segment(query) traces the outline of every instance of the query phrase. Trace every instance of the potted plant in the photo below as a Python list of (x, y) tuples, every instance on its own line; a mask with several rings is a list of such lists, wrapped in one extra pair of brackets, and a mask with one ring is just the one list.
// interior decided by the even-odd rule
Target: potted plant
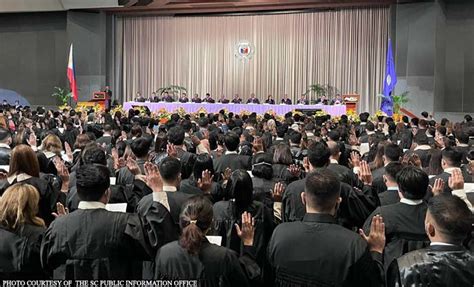
[(52, 95), (53, 98), (54, 96), (57, 100), (58, 104), (63, 105), (67, 105), (72, 93), (67, 90), (60, 87), (54, 87), (54, 91)]
[(177, 85), (168, 85), (170, 86), (165, 86), (160, 88), (156, 91), (157, 95), (160, 95), (166, 92), (173, 94), (179, 94), (183, 92), (187, 92), (187, 90), (185, 87)]
[(327, 93), (327, 87), (324, 86), (319, 84), (312, 84), (314, 85), (309, 85), (307, 90), (304, 94), (306, 95), (312, 92), (314, 92), (317, 96), (319, 98), (326, 95)]
[[(400, 118), (401, 120), (402, 114), (401, 116), (400, 110), (403, 106), (405, 104), (410, 101), (409, 100), (408, 95), (409, 93), (410, 92), (406, 91), (399, 95), (394, 95), (390, 98), (393, 106), (393, 117), (395, 121), (399, 121)], [(387, 96), (380, 94), (379, 97), (383, 98), (388, 99), (390, 100)]]

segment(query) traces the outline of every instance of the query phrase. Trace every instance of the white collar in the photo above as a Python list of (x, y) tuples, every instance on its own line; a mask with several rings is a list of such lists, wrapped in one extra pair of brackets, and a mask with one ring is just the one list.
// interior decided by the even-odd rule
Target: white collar
[(11, 149), (11, 148), (8, 144), (4, 143), (0, 143), (0, 148), (4, 148)]
[(397, 187), (387, 187), (387, 191), (399, 191), (399, 188)]
[(284, 140), (284, 138), (278, 137), (276, 137), (275, 140)]
[(32, 178), (33, 177), (25, 173), (20, 173), (19, 175), (15, 174), (7, 178), (7, 180), (10, 184), (14, 182), (16, 178), (17, 183), (18, 182), (20, 182), (26, 180), (30, 178)]
[(376, 133), (373, 131), (367, 131), (367, 135), (372, 135)]
[(441, 242), (431, 242), (430, 245), (431, 246), (435, 245), (442, 246), (456, 246), (453, 244)]
[(431, 146), (427, 145), (422, 145), (415, 147), (414, 151), (415, 149), (415, 151), (418, 150), (430, 150), (431, 148)]
[(460, 170), (460, 168), (456, 167), (447, 167), (449, 168), (445, 168), (444, 171), (445, 172), (449, 174), (452, 174), (453, 171), (457, 169), (458, 170)]
[(105, 133), (101, 136), (104, 137), (110, 137), (113, 135), (106, 133)]
[(400, 201), (400, 203), (403, 203), (409, 205), (416, 206), (414, 205), (419, 205), (423, 203), (423, 200), (422, 199), (418, 200), (414, 200), (405, 198), (401, 198)]
[(238, 152), (236, 151), (227, 151), (226, 150), (225, 155), (232, 154), (238, 154)]
[(178, 189), (174, 186), (171, 186), (163, 185), (162, 190), (164, 192), (176, 192), (177, 190)]
[(44, 151), (43, 153), (46, 157), (48, 159), (55, 157), (56, 155), (55, 153), (47, 151)]
[(78, 207), (78, 209), (84, 209), (82, 210), (93, 209), (105, 209), (105, 207), (106, 207), (104, 203), (96, 201), (80, 201)]
[(337, 164), (339, 164), (338, 161), (332, 158), (330, 158), (330, 163)]
[(456, 145), (459, 147), (469, 147), (469, 145), (468, 144), (460, 143)]

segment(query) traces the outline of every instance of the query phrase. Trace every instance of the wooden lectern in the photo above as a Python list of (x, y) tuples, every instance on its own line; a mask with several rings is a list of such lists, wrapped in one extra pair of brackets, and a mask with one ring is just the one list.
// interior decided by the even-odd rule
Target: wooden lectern
[(346, 106), (346, 112), (353, 111), (351, 112), (357, 113), (358, 109), (358, 104), (360, 100), (360, 95), (356, 94), (346, 94), (342, 96), (343, 102)]
[(104, 92), (98, 91), (100, 92), (94, 92), (90, 101), (92, 103), (97, 104), (103, 108), (104, 109), (108, 107), (108, 103), (110, 99), (107, 94), (108, 93)]

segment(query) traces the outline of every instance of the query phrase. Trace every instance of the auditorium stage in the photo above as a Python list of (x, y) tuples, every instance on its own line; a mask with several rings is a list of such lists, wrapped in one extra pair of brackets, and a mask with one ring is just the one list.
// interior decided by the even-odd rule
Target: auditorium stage
[(218, 113), (221, 109), (226, 109), (230, 112), (239, 113), (242, 111), (255, 112), (258, 114), (263, 114), (271, 110), (278, 115), (283, 115), (294, 110), (321, 110), (332, 116), (340, 116), (346, 113), (346, 105), (280, 105), (258, 104), (242, 104), (200, 103), (183, 103), (175, 102), (171, 103), (161, 102), (156, 103), (146, 102), (124, 102), (124, 110), (128, 110), (136, 106), (147, 106), (153, 113), (163, 108), (168, 112), (173, 112), (180, 108), (184, 108), (185, 112), (192, 113), (198, 112), (202, 107), (209, 113)]

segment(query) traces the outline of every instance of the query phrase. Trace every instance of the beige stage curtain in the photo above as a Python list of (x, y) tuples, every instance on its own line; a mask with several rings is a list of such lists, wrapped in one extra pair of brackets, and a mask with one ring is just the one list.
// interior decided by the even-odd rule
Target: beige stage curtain
[[(389, 28), (389, 7), (382, 8), (350, 9), (304, 13), (234, 16), (179, 17), (158, 17), (154, 16), (118, 18), (116, 24), (121, 26), (122, 55), (123, 97), (124, 101), (131, 100), (138, 91), (147, 96), (160, 87), (173, 84), (186, 87), (190, 96), (196, 92), (202, 97), (207, 91), (217, 99), (223, 94), (230, 98), (237, 92), (244, 99), (249, 98), (250, 93), (254, 93), (263, 101), (269, 93), (273, 95), (278, 102), (286, 92), (294, 101), (307, 90), (308, 85), (319, 84), (335, 87), (341, 93), (359, 93), (361, 97), (360, 111), (374, 111), (378, 109), (380, 101), (376, 96), (382, 90)], [(243, 61), (234, 55), (237, 44), (244, 40), (249, 41), (255, 49), (253, 56), (249, 61)]]

